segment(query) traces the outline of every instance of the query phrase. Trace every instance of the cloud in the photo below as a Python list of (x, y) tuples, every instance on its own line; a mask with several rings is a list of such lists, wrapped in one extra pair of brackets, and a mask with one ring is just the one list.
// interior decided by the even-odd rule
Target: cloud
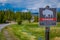
[(60, 1), (58, 0), (34, 0), (36, 1), (30, 0), (32, 1), (28, 1), (27, 4), (26, 8), (28, 8), (28, 9), (33, 11), (36, 12), (37, 11), (38, 13), (40, 7), (41, 8), (45, 8), (47, 5), (51, 7), (52, 8), (57, 8), (57, 6), (60, 7), (60, 4), (58, 4)]
[(3, 7), (7, 1), (8, 0), (0, 0), (0, 4), (1, 2)]
[(28, 10), (22, 10), (22, 12), (28, 12)]
[(4, 2), (12, 4), (14, 7), (23, 7), (28, 8), (37, 9), (41, 7), (46, 7), (44, 6), (48, 5), (52, 7), (57, 7), (54, 5), (58, 5), (56, 4), (60, 2), (59, 0), (0, 0), (0, 2)]
[(16, 3), (14, 4), (18, 3), (17, 4), (22, 2), (22, 0), (7, 0), (7, 3), (14, 3), (12, 4)]
[[(28, 8), (32, 8), (35, 9), (39, 8), (44, 7), (47, 5), (49, 5), (51, 7), (57, 7), (52, 5), (57, 5), (58, 1), (56, 0), (40, 0), (42, 1), (40, 1), (35, 2), (34, 0), (34, 4), (32, 3), (34, 5), (27, 5)], [(30, 3), (31, 3), (31, 2), (30, 1)]]
[(29, 10), (35, 11), (34, 12), (39, 10), (39, 8), (45, 8), (48, 4), (50, 7), (57, 8), (55, 7), (60, 8), (60, 0), (0, 0), (0, 3), (4, 3), (1, 5), (5, 5), (3, 4), (8, 3), (12, 5), (13, 5), (14, 8), (26, 8), (26, 10), (25, 9), (22, 11), (26, 11), (28, 9)]
[(46, 7), (44, 6), (48, 5), (52, 7), (57, 7), (54, 5), (58, 5), (56, 4), (60, 2), (59, 0), (0, 0), (0, 3), (9, 3), (13, 5), (15, 7), (24, 7), (28, 8), (37, 9), (40, 7)]
[(58, 3), (57, 6), (57, 8), (60, 8), (60, 3)]
[(27, 5), (24, 3), (27, 3), (22, 0), (7, 0), (6, 4), (7, 3), (8, 3), (12, 5), (13, 5), (14, 8), (18, 7), (17, 8), (25, 7)]
[(0, 3), (4, 3), (8, 0), (0, 0)]

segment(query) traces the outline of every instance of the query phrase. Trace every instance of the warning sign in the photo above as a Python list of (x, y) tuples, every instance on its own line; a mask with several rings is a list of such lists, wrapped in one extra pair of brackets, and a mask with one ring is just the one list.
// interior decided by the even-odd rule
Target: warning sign
[(49, 8), (48, 6), (45, 8), (39, 8), (39, 24), (41, 25), (45, 25), (43, 26), (48, 25), (56, 25), (57, 17), (56, 12), (56, 8)]

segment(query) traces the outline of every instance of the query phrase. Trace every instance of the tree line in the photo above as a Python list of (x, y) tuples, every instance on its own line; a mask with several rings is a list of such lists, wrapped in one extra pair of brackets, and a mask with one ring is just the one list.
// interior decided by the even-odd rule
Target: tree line
[[(5, 23), (8, 21), (14, 21), (18, 23), (19, 24), (21, 24), (23, 22), (21, 21), (28, 20), (30, 24), (30, 22), (32, 21), (30, 21), (32, 17), (32, 13), (30, 11), (26, 12), (22, 12), (18, 11), (16, 12), (9, 10), (7, 10), (3, 11), (5, 10), (0, 10), (0, 24)], [(60, 12), (57, 12), (57, 21), (60, 22)], [(38, 22), (38, 16), (34, 16), (34, 22)]]
[(0, 24), (5, 23), (8, 21), (11, 22), (9, 21), (14, 21), (18, 23), (19, 24), (21, 24), (23, 20), (28, 20), (30, 24), (31, 21), (30, 21), (32, 17), (32, 15), (30, 11), (26, 12), (22, 12), (18, 11), (16, 12), (9, 10), (7, 10), (3, 11), (5, 10), (0, 10)]
[(60, 12), (57, 12), (57, 22), (60, 22)]

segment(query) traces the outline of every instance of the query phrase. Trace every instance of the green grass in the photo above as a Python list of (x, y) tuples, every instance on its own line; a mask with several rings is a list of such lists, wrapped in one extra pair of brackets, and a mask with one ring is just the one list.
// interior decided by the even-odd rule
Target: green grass
[(5, 40), (5, 39), (2, 32), (0, 32), (0, 40)]
[[(38, 40), (39, 38), (43, 40), (45, 39), (45, 28), (44, 27), (40, 27), (39, 28), (38, 23), (29, 23), (27, 24), (26, 22), (25, 24), (17, 25), (19, 24), (14, 24), (7, 27), (4, 29), (8, 29), (8, 30), (13, 32), (15, 36), (21, 40)], [(50, 40), (56, 37), (60, 37), (60, 22), (59, 24), (58, 22), (56, 27), (51, 27), (50, 30)]]

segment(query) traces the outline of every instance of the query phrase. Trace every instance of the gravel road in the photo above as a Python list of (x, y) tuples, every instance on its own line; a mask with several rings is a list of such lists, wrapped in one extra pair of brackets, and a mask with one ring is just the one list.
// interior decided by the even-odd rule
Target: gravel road
[(10, 25), (11, 24), (0, 24), (0, 33), (1, 31), (5, 26)]

